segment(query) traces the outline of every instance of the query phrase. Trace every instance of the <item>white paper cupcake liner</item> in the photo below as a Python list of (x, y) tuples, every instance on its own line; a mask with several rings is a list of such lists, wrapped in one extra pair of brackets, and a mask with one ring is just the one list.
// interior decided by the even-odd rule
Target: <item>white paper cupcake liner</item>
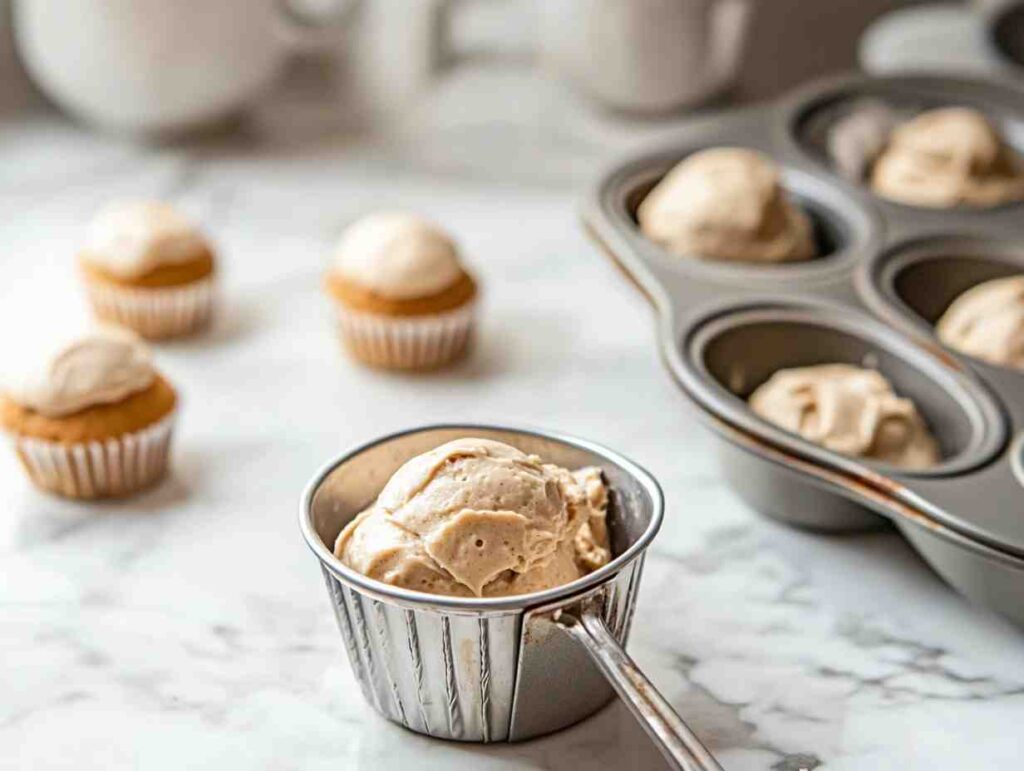
[(32, 481), (40, 488), (66, 497), (85, 499), (126, 495), (151, 485), (163, 476), (167, 468), (175, 415), (174, 411), (150, 427), (107, 440), (67, 444), (20, 436), (14, 438), (15, 450)]
[(340, 331), (343, 341), (355, 357), (374, 366), (398, 369), (426, 369), (440, 366), (455, 359), (466, 349), (473, 326), (475, 303), (471, 302), (453, 310), (441, 313), (408, 317), (396, 317), (351, 311), (339, 305), (337, 309)]
[(215, 298), (215, 282), (212, 276), (185, 285), (159, 288), (142, 288), (126, 287), (90, 279), (85, 281), (88, 298), (97, 317), (104, 321), (122, 325), (135, 331), (144, 337), (153, 339), (185, 335), (195, 331), (207, 324), (212, 314)]

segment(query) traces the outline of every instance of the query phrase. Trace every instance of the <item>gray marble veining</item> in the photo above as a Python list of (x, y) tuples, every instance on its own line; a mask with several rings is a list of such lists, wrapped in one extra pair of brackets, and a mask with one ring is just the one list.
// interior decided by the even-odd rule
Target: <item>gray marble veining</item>
[[(668, 500), (668, 519), (649, 557), (632, 632), (631, 653), (731, 771), (977, 769), (1018, 767), (1024, 706), (1024, 643), (1019, 632), (949, 592), (893, 533), (828, 538), (785, 529), (748, 511), (720, 481), (709, 443), (657, 360), (649, 313), (642, 300), (585, 240), (576, 222), (576, 184), (608, 148), (545, 133), (498, 131), (488, 147), (479, 128), (436, 124), (414, 138), (282, 140), (254, 132), (184, 145), (150, 148), (85, 133), (44, 111), (29, 111), (0, 125), (0, 329), (30, 336), (33, 324), (80, 323), (85, 314), (74, 280), (73, 253), (85, 219), (107, 198), (132, 195), (168, 196), (202, 220), (223, 254), (225, 310), (208, 337), (158, 347), (157, 362), (182, 391), (183, 410), (171, 479), (141, 498), (107, 505), (81, 505), (42, 496), (29, 488), (11, 456), (0, 455), (0, 745), (11, 768), (253, 768), (466, 769), (659, 768), (660, 758), (620, 704), (574, 728), (527, 744), (485, 747), (445, 743), (401, 731), (369, 710), (351, 673), (317, 572), (293, 524), (299, 492), (320, 462), (351, 444), (410, 424), (444, 420), (534, 423), (592, 438), (639, 460), (661, 480)], [(386, 375), (357, 367), (340, 356), (319, 281), (332, 242), (347, 219), (378, 206), (409, 206), (437, 218), (456, 233), (485, 290), (480, 338), (469, 359), (446, 372), (419, 377)]]

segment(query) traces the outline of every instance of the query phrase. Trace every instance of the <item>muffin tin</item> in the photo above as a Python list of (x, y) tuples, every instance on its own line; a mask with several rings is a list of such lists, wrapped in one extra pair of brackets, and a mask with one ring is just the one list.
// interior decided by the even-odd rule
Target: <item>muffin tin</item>
[[(871, 96), (906, 112), (944, 105), (969, 105), (995, 119), (1010, 144), (1024, 147), (1024, 91), (986, 82), (912, 76), (883, 78), (849, 76), (818, 82), (775, 104), (726, 114), (694, 127), (685, 140), (622, 160), (601, 176), (586, 200), (584, 223), (595, 240), (649, 298), (657, 311), (659, 345), (667, 367), (716, 436), (727, 480), (753, 507), (797, 526), (829, 531), (855, 531), (892, 522), (942, 577), (963, 594), (1024, 624), (1024, 374), (945, 349), (935, 338), (933, 324), (957, 294), (984, 280), (1024, 272), (1024, 204), (988, 209), (924, 210), (878, 198), (867, 187), (844, 180), (831, 166), (823, 144), (828, 128), (856, 100)], [(635, 208), (668, 169), (688, 154), (707, 147), (730, 145), (755, 148), (776, 159), (788, 195), (812, 216), (821, 256), (805, 263), (774, 265), (729, 264), (676, 257), (645, 238), (636, 225)], [(834, 453), (766, 422), (748, 409), (746, 397), (779, 368), (841, 361), (879, 369), (901, 394), (914, 399), (940, 444), (944, 460), (932, 469), (913, 471)]]

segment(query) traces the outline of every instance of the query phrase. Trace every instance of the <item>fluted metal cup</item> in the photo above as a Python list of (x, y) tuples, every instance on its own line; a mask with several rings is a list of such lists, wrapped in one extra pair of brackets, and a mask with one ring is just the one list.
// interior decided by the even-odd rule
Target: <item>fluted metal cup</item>
[[(617, 691), (675, 769), (721, 769), (716, 762), (624, 651), (642, 570), (644, 554), (660, 526), (664, 511), (662, 492), (652, 475), (617, 453), (587, 441), (538, 431), (475, 425), (448, 425), (419, 428), (387, 436), (352, 450), (325, 466), (308, 485), (301, 503), (300, 524), (305, 539), (319, 561), (350, 662), (368, 702), (385, 717), (416, 732), (445, 739), (482, 742), (525, 740), (572, 725), (603, 707)], [(498, 440), (570, 469), (599, 465), (610, 487), (609, 526), (613, 559), (605, 566), (568, 585), (526, 595), (489, 598), (464, 598), (425, 594), (377, 582), (343, 565), (333, 554), (333, 544), (345, 524), (371, 503), (400, 464), (447, 441), (470, 436)]]

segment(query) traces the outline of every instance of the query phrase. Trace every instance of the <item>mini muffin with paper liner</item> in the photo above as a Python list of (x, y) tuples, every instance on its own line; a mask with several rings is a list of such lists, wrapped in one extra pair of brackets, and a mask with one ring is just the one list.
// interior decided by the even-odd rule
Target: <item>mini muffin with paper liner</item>
[(461, 264), (457, 248), (450, 236), (435, 224), (417, 215), (401, 212), (383, 212), (369, 215), (351, 224), (342, 235), (324, 283), (336, 311), (341, 337), (347, 349), (356, 359), (370, 365), (390, 369), (416, 370), (438, 367), (458, 358), (466, 349), (472, 332), (477, 284)]
[(85, 499), (128, 495), (156, 483), (166, 472), (177, 401), (175, 389), (154, 369), (148, 348), (132, 331), (112, 326), (104, 326), (77, 336), (62, 336), (28, 346), (16, 360), (16, 367), (9, 358), (0, 374), (0, 426), (10, 437), (17, 455), (33, 483), (41, 489), (70, 498)]
[(112, 203), (100, 211), (90, 224), (85, 243), (77, 256), (89, 303), (98, 319), (130, 328), (146, 338), (157, 339), (187, 335), (202, 329), (211, 319), (215, 299), (214, 254), (206, 238), (193, 224), (172, 206), (158, 201), (124, 201)]

